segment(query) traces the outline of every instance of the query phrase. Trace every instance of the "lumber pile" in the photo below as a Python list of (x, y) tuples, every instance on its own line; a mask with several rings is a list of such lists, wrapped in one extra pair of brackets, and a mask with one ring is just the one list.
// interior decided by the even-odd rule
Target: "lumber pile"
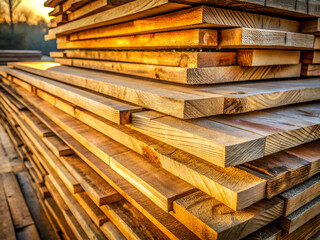
[(0, 65), (5, 65), (9, 62), (24, 62), (37, 61), (41, 60), (42, 55), (41, 51), (21, 50), (0, 50)]
[(0, 99), (1, 119), (13, 129), (15, 144), (29, 150), (27, 155), (21, 157), (31, 162), (26, 165), (34, 181), (47, 189), (44, 199), (46, 207), (67, 239), (306, 239), (319, 237), (320, 223), (320, 79), (304, 74), (304, 54), (315, 51), (318, 39), (316, 31), (305, 32), (303, 25), (320, 17), (320, 4), (314, 0), (296, 1), (249, 0), (218, 1), (214, 0), (142, 0), (104, 1), (48, 0), (44, 5), (55, 9), (49, 14), (55, 17), (46, 39), (57, 39), (59, 52), (50, 53), (56, 62), (15, 62), (1, 68)]

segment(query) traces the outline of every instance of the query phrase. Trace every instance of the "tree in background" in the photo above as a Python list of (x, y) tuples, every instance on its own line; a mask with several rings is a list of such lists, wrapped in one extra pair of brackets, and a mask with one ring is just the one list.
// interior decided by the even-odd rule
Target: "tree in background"
[(14, 10), (18, 7), (22, 0), (2, 0), (8, 5), (9, 9), (10, 19), (11, 32), (13, 35), (14, 31), (13, 16), (13, 14)]

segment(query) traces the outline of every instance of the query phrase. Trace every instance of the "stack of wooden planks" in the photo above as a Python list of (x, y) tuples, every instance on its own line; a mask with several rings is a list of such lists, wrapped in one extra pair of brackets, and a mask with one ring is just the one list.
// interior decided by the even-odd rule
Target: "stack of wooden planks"
[(55, 9), (49, 14), (55, 17), (46, 39), (57, 39), (58, 48), (64, 51), (50, 53), (56, 62), (17, 62), (1, 68), (0, 98), (1, 118), (15, 133), (16, 144), (24, 147), (28, 153), (21, 158), (29, 160), (26, 166), (38, 186), (45, 186), (47, 191), (43, 193), (45, 206), (66, 239), (301, 239), (318, 238), (320, 229), (320, 78), (303, 76), (304, 54), (317, 48), (316, 32), (302, 32), (308, 21), (315, 21), (320, 15), (320, 2), (311, 0), (297, 1), (248, 0), (217, 1), (213, 0), (144, 0), (102, 1), (48, 0), (44, 5)]
[(0, 65), (5, 65), (9, 62), (24, 62), (37, 61), (41, 60), (42, 55), (41, 51), (21, 50), (0, 50)]

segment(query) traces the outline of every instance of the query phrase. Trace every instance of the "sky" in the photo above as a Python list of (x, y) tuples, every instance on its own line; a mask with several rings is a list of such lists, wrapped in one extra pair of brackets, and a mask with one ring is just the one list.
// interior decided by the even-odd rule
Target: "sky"
[(52, 8), (48, 8), (43, 6), (43, 3), (47, 0), (22, 0), (22, 1), (19, 7), (17, 8), (24, 6), (22, 7), (27, 7), (31, 9), (33, 11), (38, 15), (42, 16), (43, 17), (48, 21), (50, 19), (48, 15), (49, 12), (53, 10)]

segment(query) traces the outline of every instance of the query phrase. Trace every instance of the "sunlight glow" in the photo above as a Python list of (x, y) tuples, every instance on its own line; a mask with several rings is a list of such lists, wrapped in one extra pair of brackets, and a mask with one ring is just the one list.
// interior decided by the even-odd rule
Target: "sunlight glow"
[(18, 65), (31, 67), (39, 70), (45, 70), (55, 67), (61, 66), (61, 64), (52, 62), (20, 62), (22, 63), (17, 63)]
[(22, 0), (22, 1), (18, 8), (25, 7), (29, 8), (31, 10), (36, 14), (41, 16), (42, 17), (47, 21), (48, 21), (52, 18), (48, 16), (48, 13), (52, 11), (54, 9), (45, 7), (43, 5), (46, 0)]

